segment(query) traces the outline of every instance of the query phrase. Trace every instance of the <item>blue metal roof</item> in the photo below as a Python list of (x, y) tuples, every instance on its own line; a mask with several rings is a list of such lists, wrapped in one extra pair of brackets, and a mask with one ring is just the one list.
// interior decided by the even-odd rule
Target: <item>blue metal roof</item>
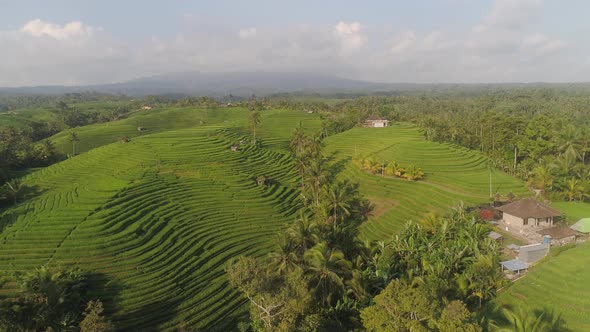
[(505, 268), (511, 271), (515, 272), (527, 269), (528, 265), (518, 259), (514, 259), (507, 261), (501, 262), (501, 265)]

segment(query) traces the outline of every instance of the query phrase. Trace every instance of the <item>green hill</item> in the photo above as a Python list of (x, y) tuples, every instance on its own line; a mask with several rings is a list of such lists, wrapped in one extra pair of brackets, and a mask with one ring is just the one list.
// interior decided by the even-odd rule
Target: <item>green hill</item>
[[(69, 140), (71, 133), (75, 131), (80, 140), (76, 145), (76, 153), (79, 154), (100, 146), (116, 142), (125, 136), (132, 138), (161, 132), (169, 130), (182, 129), (197, 127), (207, 128), (214, 124), (227, 126), (245, 122), (247, 118), (246, 110), (239, 108), (228, 108), (211, 110), (192, 108), (167, 108), (163, 109), (143, 110), (132, 113), (129, 117), (118, 121), (110, 122), (69, 129), (55, 135), (50, 138), (60, 152), (72, 154), (72, 144)], [(146, 131), (139, 131), (137, 127), (142, 127)]]
[[(275, 234), (291, 222), (299, 208), (297, 188), (298, 180), (286, 148), (292, 131), (301, 121), (310, 132), (320, 129), (321, 121), (317, 114), (282, 110), (264, 111), (258, 134), (260, 145), (249, 144), (248, 110), (237, 108), (207, 110), (188, 108), (142, 111), (116, 122), (77, 128), (79, 155), (26, 176), (22, 181), (37, 192), (36, 197), (0, 213), (0, 270), (8, 276), (47, 264), (54, 266), (75, 265), (92, 272), (94, 297), (103, 299), (118, 328), (125, 330), (174, 330), (183, 325), (206, 330), (227, 330), (233, 328), (237, 318), (247, 314), (244, 299), (229, 287), (223, 272), (224, 261), (238, 255), (261, 255), (274, 246)], [(361, 184), (361, 191), (377, 205), (374, 215), (362, 228), (363, 238), (382, 239), (390, 237), (409, 219), (419, 219), (431, 212), (441, 212), (461, 200), (474, 203), (488, 200), (489, 174), (485, 160), (477, 153), (447, 145), (425, 141), (415, 127), (402, 123), (386, 129), (357, 128), (326, 139), (326, 151), (335, 164), (344, 166), (341, 175)], [(372, 156), (405, 163), (414, 163), (426, 171), (427, 180), (416, 182), (385, 178), (365, 173), (351, 163), (355, 155)], [(493, 171), (494, 191), (524, 193), (523, 184), (500, 172)], [(54, 137), (57, 146), (72, 147), (65, 132)], [(258, 186), (255, 180), (260, 174), (270, 178), (269, 186)], [(9, 283), (5, 293), (12, 293), (17, 284)], [(120, 143), (120, 137), (131, 136), (131, 143)], [(233, 152), (229, 147), (239, 144), (239, 151)], [(147, 131), (138, 133), (137, 126), (145, 127)]]
[[(294, 176), (288, 169), (289, 159), (282, 154), (245, 145), (241, 152), (231, 152), (223, 134), (208, 128), (174, 131), (138, 138), (127, 144), (117, 143), (101, 147), (38, 172), (26, 178), (26, 184), (38, 186), (42, 193), (38, 197), (4, 213), (3, 220), (12, 219), (13, 224), (2, 232), (0, 248), (0, 269), (6, 273), (32, 269), (43, 264), (80, 266), (87, 270), (100, 272), (101, 277), (95, 283), (106, 286), (96, 294), (110, 303), (118, 328), (173, 330), (183, 322), (192, 326), (223, 329), (236, 320), (226, 317), (243, 314), (241, 298), (228, 286), (222, 271), (223, 263), (230, 257), (242, 254), (254, 255), (268, 251), (273, 244), (275, 233), (279, 231), (297, 210)], [(263, 174), (274, 180), (269, 187), (258, 186), (253, 178)]]
[[(361, 191), (372, 200), (376, 207), (374, 215), (362, 228), (362, 235), (369, 239), (382, 239), (393, 236), (408, 220), (420, 220), (429, 213), (446, 211), (452, 206), (462, 201), (466, 203), (480, 203), (489, 200), (490, 174), (486, 159), (479, 153), (450, 145), (426, 141), (415, 126), (407, 124), (395, 124), (387, 128), (355, 128), (346, 132), (326, 138), (327, 151), (335, 156), (336, 162), (344, 163), (343, 177), (352, 179), (361, 183)], [(366, 173), (352, 163), (353, 159), (362, 157), (388, 162), (397, 161), (401, 166), (415, 165), (423, 169), (426, 174), (425, 180), (415, 182), (394, 178), (386, 178)], [(525, 195), (526, 191), (523, 183), (500, 171), (492, 170), (492, 192), (508, 193), (512, 192), (518, 195)]]

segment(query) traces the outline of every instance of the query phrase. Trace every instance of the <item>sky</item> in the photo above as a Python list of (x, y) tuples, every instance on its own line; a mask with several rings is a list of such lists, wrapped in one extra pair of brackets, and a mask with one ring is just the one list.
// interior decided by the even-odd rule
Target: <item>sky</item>
[(361, 1), (339, 0), (298, 0), (200, 1), (178, 0), (156, 1), (122, 0), (0, 0), (0, 86), (79, 85), (112, 83), (159, 74), (190, 71), (211, 72), (249, 71), (308, 72), (369, 81), (431, 83), (566, 82), (590, 81), (590, 5), (588, 0), (369, 0)]

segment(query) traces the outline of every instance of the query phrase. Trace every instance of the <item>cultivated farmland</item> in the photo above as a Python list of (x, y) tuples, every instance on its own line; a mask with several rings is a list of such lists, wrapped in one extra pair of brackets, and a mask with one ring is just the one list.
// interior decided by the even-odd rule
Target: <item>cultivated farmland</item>
[[(409, 220), (419, 221), (432, 212), (442, 212), (461, 201), (468, 203), (478, 203), (487, 201), (489, 197), (489, 183), (490, 173), (486, 159), (476, 152), (449, 145), (426, 141), (415, 126), (407, 124), (396, 124), (387, 128), (355, 128), (346, 132), (327, 138), (326, 143), (327, 149), (337, 162), (343, 163), (344, 171), (342, 176), (360, 181), (362, 192), (375, 203), (377, 209), (372, 217), (362, 228), (362, 236), (369, 239), (382, 239), (390, 237)], [(395, 178), (388, 178), (366, 173), (351, 162), (356, 158), (372, 158), (389, 162), (396, 161), (403, 166), (414, 164), (425, 171), (426, 177), (424, 181), (413, 182)], [(524, 195), (526, 191), (523, 183), (502, 172), (492, 170), (492, 192), (508, 193), (512, 192), (518, 195)]]
[[(0, 236), (0, 268), (7, 276), (47, 264), (55, 266), (78, 266), (93, 273), (93, 295), (106, 301), (108, 313), (122, 330), (174, 330), (183, 325), (204, 329), (228, 330), (238, 317), (246, 315), (245, 300), (229, 286), (222, 267), (229, 258), (240, 255), (262, 255), (274, 246), (275, 234), (286, 227), (300, 208), (297, 189), (298, 179), (287, 150), (288, 139), (300, 121), (310, 131), (319, 130), (321, 122), (318, 115), (292, 111), (264, 111), (258, 132), (259, 144), (252, 144), (247, 125), (247, 110), (238, 108), (211, 110), (185, 108), (141, 112), (116, 122), (77, 128), (80, 139), (78, 151), (87, 151), (65, 161), (35, 172), (25, 178), (24, 183), (38, 192), (34, 198), (3, 212), (1, 222), (4, 228)], [(417, 129), (410, 125), (399, 124), (390, 128), (377, 130), (357, 128), (326, 139), (326, 150), (333, 163), (343, 166), (340, 176), (361, 183), (361, 191), (377, 205), (374, 215), (362, 228), (362, 238), (389, 239), (409, 219), (419, 219), (432, 212), (441, 212), (461, 200), (473, 203), (487, 200), (489, 174), (485, 160), (479, 154), (451, 146), (425, 141)], [(378, 177), (365, 173), (351, 163), (355, 155), (372, 156), (406, 164), (413, 163), (427, 171), (427, 180), (418, 182)], [(523, 184), (500, 172), (493, 172), (494, 189), (503, 192), (524, 193)], [(68, 147), (67, 132), (54, 137), (58, 147)], [(259, 186), (254, 179), (262, 174), (270, 180), (268, 186)], [(132, 138), (127, 144), (118, 141), (124, 134)], [(149, 131), (140, 134), (136, 126), (145, 126)], [(17, 286), (9, 283), (8, 293)], [(238, 151), (231, 151), (232, 145), (238, 145)]]
[(501, 292), (497, 301), (502, 304), (510, 304), (515, 307), (519, 306), (533, 310), (544, 310), (549, 313), (554, 310), (555, 314), (561, 314), (571, 331), (587, 331), (590, 327), (590, 289), (588, 285), (590, 273), (590, 243), (586, 242), (578, 247), (568, 250), (548, 259), (532, 269), (524, 278), (516, 282), (505, 290)]

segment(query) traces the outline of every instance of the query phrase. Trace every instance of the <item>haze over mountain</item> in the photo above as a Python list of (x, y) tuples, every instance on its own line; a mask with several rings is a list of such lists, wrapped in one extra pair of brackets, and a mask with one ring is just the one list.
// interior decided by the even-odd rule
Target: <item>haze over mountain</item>
[(141, 78), (119, 83), (98, 85), (74, 86), (40, 86), (32, 87), (0, 88), (0, 93), (23, 93), (56, 94), (81, 91), (91, 91), (115, 94), (122, 94), (138, 96), (148, 95), (171, 94), (222, 96), (224, 95), (249, 96), (253, 94), (262, 95), (300, 91), (330, 92), (348, 90), (359, 91), (370, 88), (375, 88), (381, 84), (345, 79), (332, 76), (305, 73), (237, 72), (215, 73), (185, 72), (187, 73), (174, 73)]
[(278, 72), (186, 72), (151, 76), (113, 84), (70, 86), (40, 86), (12, 88), (8, 87), (0, 88), (0, 94), (59, 94), (88, 91), (112, 94), (122, 94), (132, 96), (163, 95), (179, 95), (220, 97), (232, 95), (238, 97), (248, 97), (252, 95), (265, 96), (280, 94), (321, 94), (325, 95), (342, 94), (365, 94), (376, 93), (397, 94), (423, 92), (447, 91), (452, 90), (465, 92), (472, 90), (496, 89), (510, 87), (549, 87), (565, 89), (589, 89), (590, 85), (586, 83), (485, 83), (473, 84), (439, 83), (422, 84), (412, 83), (385, 83), (346, 79), (334, 76), (310, 73)]

